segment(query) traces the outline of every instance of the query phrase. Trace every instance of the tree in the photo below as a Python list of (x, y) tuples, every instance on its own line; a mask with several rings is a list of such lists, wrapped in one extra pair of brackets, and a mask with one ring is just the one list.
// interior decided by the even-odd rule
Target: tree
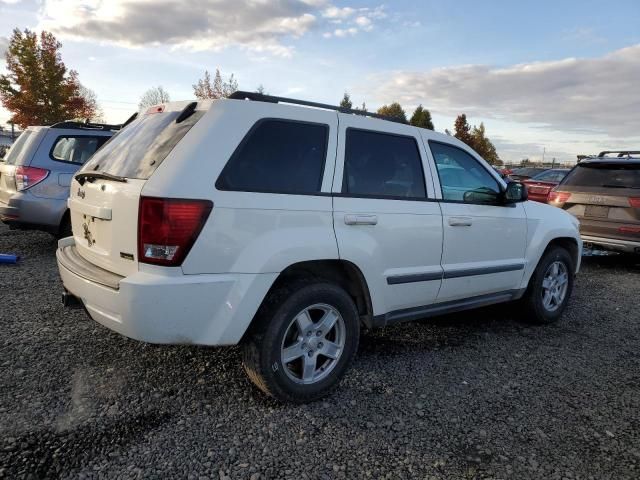
[(0, 99), (4, 107), (12, 113), (11, 121), (23, 128), (32, 125), (47, 125), (73, 118), (94, 118), (97, 102), (91, 105), (82, 94), (77, 72), (67, 69), (61, 58), (60, 49), (62, 44), (50, 33), (43, 31), (39, 35), (25, 28), (24, 32), (14, 28), (5, 56), (7, 74), (0, 75)]
[(454, 125), (454, 136), (458, 139), (470, 146), (472, 146), (471, 130), (471, 126), (468, 124), (466, 114), (463, 113), (456, 118)]
[(238, 84), (232, 73), (227, 82), (223, 80), (221, 75), (219, 69), (216, 69), (214, 79), (212, 84), (210, 73), (206, 69), (203, 78), (198, 80), (197, 84), (191, 85), (193, 86), (195, 97), (201, 100), (208, 99), (216, 99), (229, 97), (233, 93), (238, 90)]
[(170, 94), (161, 86), (153, 87), (147, 90), (141, 97), (139, 104), (139, 108), (141, 109), (164, 103), (170, 102)]
[(429, 110), (423, 108), (420, 104), (415, 110), (410, 120), (411, 125), (427, 129), (434, 130), (434, 127)]
[(389, 117), (395, 121), (403, 123), (407, 123), (406, 115), (400, 104), (395, 102), (388, 105), (384, 105), (378, 109), (377, 114), (382, 115)]
[(345, 90), (343, 98), (340, 103), (340, 107), (350, 109), (352, 109), (353, 105), (349, 94)]
[(104, 122), (104, 115), (102, 109), (98, 103), (97, 96), (94, 91), (80, 84), (79, 89), (79, 96), (84, 99), (85, 105), (84, 109), (77, 118), (79, 120), (87, 120), (97, 122)]
[(495, 147), (485, 134), (485, 127), (482, 122), (479, 127), (474, 126), (471, 135), (472, 143), (471, 145), (478, 154), (488, 162), (493, 165), (498, 164), (500, 160), (497, 154)]
[(269, 95), (269, 93), (267, 92), (262, 84), (260, 84), (257, 88), (255, 92), (259, 94), (265, 95)]

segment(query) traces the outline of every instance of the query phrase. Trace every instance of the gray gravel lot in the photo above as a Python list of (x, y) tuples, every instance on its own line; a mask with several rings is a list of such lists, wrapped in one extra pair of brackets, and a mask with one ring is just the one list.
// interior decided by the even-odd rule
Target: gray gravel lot
[(364, 333), (359, 356), (337, 392), (327, 400), (304, 406), (278, 405), (253, 389), (241, 370), (239, 349), (153, 346), (126, 339), (94, 323), (81, 310), (65, 311), (60, 304), (61, 285), (55, 264), (55, 241), (47, 234), (10, 231), (0, 225), (0, 252), (19, 252), (24, 258), (18, 266), (0, 265), (0, 477), (221, 478), (244, 479), (271, 478), (640, 478), (640, 266), (623, 257), (586, 257), (570, 306), (561, 324), (535, 328), (519, 321), (517, 307), (497, 307)]

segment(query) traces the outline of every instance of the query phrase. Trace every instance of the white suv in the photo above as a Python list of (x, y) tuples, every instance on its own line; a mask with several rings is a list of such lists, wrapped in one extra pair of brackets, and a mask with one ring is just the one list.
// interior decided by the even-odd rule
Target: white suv
[(356, 354), (361, 327), (372, 328), (497, 303), (521, 299), (528, 318), (545, 324), (559, 319), (567, 303), (580, 262), (582, 247), (576, 219), (559, 209), (526, 200), (526, 192), (520, 183), (507, 183), (470, 148), (451, 136), (382, 119), (376, 115), (302, 101), (238, 92), (230, 100), (167, 103), (143, 112), (99, 150), (73, 180), (69, 205), (74, 236), (60, 241), (57, 256), (67, 303), (78, 299), (94, 320), (128, 337), (152, 343), (244, 346), (244, 366), (251, 380), (265, 392), (283, 401), (305, 402), (322, 397), (337, 384)]

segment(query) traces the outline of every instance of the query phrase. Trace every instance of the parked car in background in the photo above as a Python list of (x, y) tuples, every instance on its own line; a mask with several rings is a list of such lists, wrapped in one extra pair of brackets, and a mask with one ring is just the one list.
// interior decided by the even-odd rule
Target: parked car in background
[(13, 228), (42, 230), (61, 237), (70, 235), (71, 227), (67, 204), (72, 177), (83, 164), (112, 136), (119, 126), (68, 121), (48, 126), (35, 126), (26, 128), (13, 145), (0, 165), (0, 220)]
[(535, 323), (550, 323), (559, 320), (570, 296), (582, 249), (576, 220), (561, 210), (526, 200), (526, 189), (518, 182), (506, 183), (475, 151), (454, 137), (380, 118), (374, 113), (238, 91), (227, 99), (169, 103), (143, 111), (74, 176), (69, 203), (74, 236), (60, 240), (57, 257), (66, 303), (81, 302), (92, 319), (128, 337), (152, 343), (216, 345), (243, 344), (243, 364), (250, 379), (266, 393), (284, 401), (303, 402), (318, 399), (333, 389), (350, 365), (358, 348), (360, 327), (372, 328), (502, 302), (522, 300), (522, 313)]
[(569, 169), (549, 169), (538, 174), (522, 182), (527, 188), (529, 199), (535, 201), (546, 203), (550, 192), (566, 175), (569, 171)]
[[(628, 152), (603, 152), (597, 157), (583, 160), (574, 167), (557, 187), (549, 194), (549, 203), (567, 211), (580, 220), (580, 230), (583, 241), (606, 250), (640, 254), (640, 151)], [(618, 153), (618, 157), (610, 157), (611, 153)]]
[(528, 179), (545, 171), (549, 168), (539, 167), (522, 167), (520, 168), (513, 169), (509, 176), (512, 180), (521, 181)]

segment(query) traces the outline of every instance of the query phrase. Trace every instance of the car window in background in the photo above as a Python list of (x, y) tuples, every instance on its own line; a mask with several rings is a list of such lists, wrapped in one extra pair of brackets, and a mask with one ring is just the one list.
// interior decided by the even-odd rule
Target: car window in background
[(640, 189), (640, 163), (621, 163), (617, 164), (604, 162), (600, 163), (581, 163), (568, 174), (562, 183), (565, 186), (596, 187), (621, 188), (627, 188)]
[(569, 170), (548, 170), (531, 177), (531, 181), (532, 180), (551, 182), (560, 182), (567, 174)]
[(57, 161), (72, 163), (82, 165), (95, 153), (97, 149), (105, 143), (110, 138), (106, 136), (96, 137), (60, 136), (56, 141), (51, 152), (51, 158)]
[(217, 189), (224, 190), (298, 194), (312, 194), (320, 192), (326, 156), (329, 129), (327, 125), (283, 120), (264, 120), (257, 123), (247, 135), (224, 168), (216, 184)]
[(349, 128), (346, 134), (346, 145), (342, 193), (378, 197), (399, 197), (409, 199), (422, 199), (426, 197), (426, 191), (421, 159), (415, 138), (410, 137)]
[(442, 192), (443, 200), (473, 203), (495, 203), (500, 193), (500, 187), (495, 178), (473, 157), (462, 149), (447, 144), (436, 142), (428, 142), (436, 162)]
[(9, 165), (18, 165), (22, 164), (22, 160), (20, 158), (21, 154), (25, 149), (31, 136), (34, 132), (30, 130), (26, 130), (16, 139), (5, 158), (5, 163)]

